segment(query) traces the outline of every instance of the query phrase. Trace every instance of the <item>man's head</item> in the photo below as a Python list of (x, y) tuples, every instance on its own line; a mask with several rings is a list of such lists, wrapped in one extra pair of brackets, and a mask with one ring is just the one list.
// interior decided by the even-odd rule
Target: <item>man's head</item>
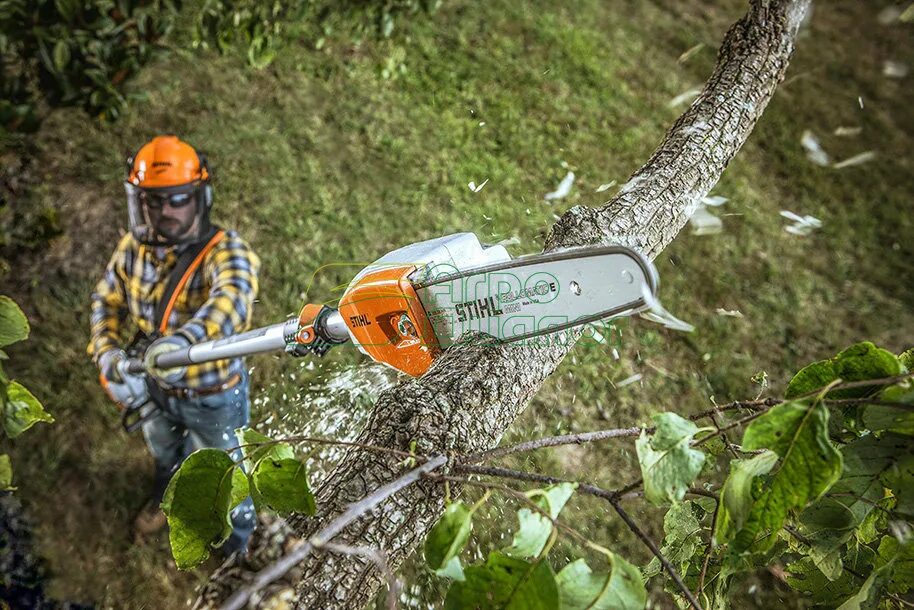
[(156, 137), (141, 147), (135, 155), (127, 159), (127, 175), (125, 183), (128, 199), (128, 207), (131, 230), (138, 241), (147, 245), (168, 246), (194, 242), (207, 236), (210, 230), (209, 211), (212, 204), (212, 195), (209, 169), (204, 156), (200, 154), (191, 146), (171, 134)]

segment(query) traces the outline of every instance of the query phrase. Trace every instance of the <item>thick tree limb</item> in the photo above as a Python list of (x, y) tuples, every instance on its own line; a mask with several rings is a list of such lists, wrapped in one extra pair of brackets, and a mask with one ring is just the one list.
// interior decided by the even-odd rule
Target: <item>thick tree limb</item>
[[(721, 46), (717, 65), (698, 99), (676, 122), (647, 163), (634, 174), (616, 197), (600, 208), (574, 207), (563, 215), (547, 238), (546, 251), (591, 244), (620, 243), (635, 246), (655, 258), (675, 237), (750, 134), (785, 73), (800, 23), (810, 0), (753, 0), (746, 16), (731, 27)], [(406, 450), (414, 441), (420, 454), (469, 454), (491, 449), (571, 348), (571, 344), (538, 348), (498, 345), (473, 337), (447, 351), (424, 377), (397, 385), (380, 395), (370, 420), (358, 439), (360, 443)], [(373, 513), (374, 519), (363, 519), (339, 535), (341, 542), (384, 550), (394, 570), (417, 547), (443, 510), (443, 489), (431, 481), (420, 481), (383, 502)], [(298, 608), (358, 609), (373, 599), (384, 578), (368, 559), (330, 555), (305, 559), (303, 576), (298, 586)], [(318, 489), (318, 516), (298, 519), (293, 524), (306, 539), (353, 503), (399, 476), (398, 462), (392, 457), (351, 449)]]

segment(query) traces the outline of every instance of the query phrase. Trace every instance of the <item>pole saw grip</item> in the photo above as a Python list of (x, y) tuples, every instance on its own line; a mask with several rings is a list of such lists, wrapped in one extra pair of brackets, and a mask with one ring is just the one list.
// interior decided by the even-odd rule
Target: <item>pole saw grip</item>
[(138, 359), (129, 359), (126, 366), (127, 372), (131, 374), (140, 374), (145, 372), (146, 370), (145, 366), (142, 360)]

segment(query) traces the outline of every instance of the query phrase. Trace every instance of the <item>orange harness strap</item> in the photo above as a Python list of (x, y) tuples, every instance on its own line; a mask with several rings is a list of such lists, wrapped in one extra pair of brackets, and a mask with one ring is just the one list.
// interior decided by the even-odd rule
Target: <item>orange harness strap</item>
[(172, 292), (161, 319), (158, 331), (164, 335), (171, 312), (178, 297), (186, 284), (200, 265), (206, 256), (218, 243), (225, 236), (225, 231), (220, 229), (216, 233), (199, 253), (186, 270)]

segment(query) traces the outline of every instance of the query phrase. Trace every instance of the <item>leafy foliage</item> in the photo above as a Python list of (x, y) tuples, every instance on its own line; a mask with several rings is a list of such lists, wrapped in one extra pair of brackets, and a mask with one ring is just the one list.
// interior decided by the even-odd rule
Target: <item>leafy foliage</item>
[(15, 438), (38, 422), (54, 422), (53, 417), (44, 410), (40, 402), (24, 386), (13, 380), (5, 387), (6, 392), (3, 425), (7, 435), (11, 438)]
[(485, 562), (479, 562), (458, 571), (444, 567), (459, 565), (458, 554), (465, 545), (471, 531), (473, 514), (487, 500), (488, 494), (471, 508), (460, 502), (449, 503), (442, 518), (430, 532), (425, 543), (426, 562), (438, 575), (454, 579), (446, 597), (445, 608), (461, 609), (530, 608), (554, 609), (601, 608), (637, 609), (645, 606), (647, 595), (639, 570), (616, 554), (595, 545), (590, 546), (605, 556), (609, 564), (609, 571), (594, 573), (583, 558), (570, 562), (556, 577), (548, 560), (548, 555), (557, 531), (553, 524), (576, 489), (576, 484), (562, 483), (542, 489), (530, 490), (526, 495), (537, 509), (524, 506), (518, 510), (519, 527), (510, 546), (502, 551), (492, 551)]
[(445, 610), (461, 610), (470, 608), (516, 610), (552, 610), (559, 607), (559, 592), (555, 577), (548, 562), (541, 560), (530, 562), (497, 552), (491, 552), (484, 564), (468, 566), (465, 571), (465, 580), (454, 582), (448, 592), (444, 606)]
[(191, 454), (182, 464), (169, 483), (162, 505), (169, 524), (169, 536), (172, 552), (178, 567), (183, 569), (199, 564), (208, 557), (210, 546), (220, 546), (228, 537), (232, 530), (228, 512), (247, 495), (247, 480), (236, 468), (232, 459), (224, 451), (216, 449), (200, 449)]
[[(797, 373), (790, 382), (784, 396), (789, 399), (808, 394), (823, 388), (834, 380), (840, 379), (846, 382), (864, 381), (870, 379), (877, 379), (899, 375), (905, 369), (898, 358), (888, 351), (877, 347), (872, 342), (862, 342), (849, 347), (830, 359), (815, 362), (807, 366)], [(831, 398), (851, 398), (865, 396), (873, 392), (875, 388), (872, 385), (829, 392)]]
[(13, 300), (6, 296), (0, 295), (0, 348), (5, 347), (13, 343), (24, 340), (28, 337), (30, 330), (27, 319), (19, 307)]
[[(787, 558), (788, 584), (825, 607), (876, 608), (888, 594), (908, 589), (914, 579), (910, 571), (910, 520), (914, 514), (914, 463), (911, 415), (912, 392), (910, 379), (883, 383), (908, 371), (910, 351), (903, 359), (866, 341), (845, 349), (834, 357), (805, 366), (791, 381), (786, 392), (788, 400), (763, 412), (747, 426), (739, 447), (745, 456), (730, 461), (729, 474), (721, 487), (706, 582), (715, 582), (705, 593), (713, 607), (726, 607), (730, 584), (739, 575), (770, 564), (776, 558)], [(674, 504), (665, 518), (664, 552), (687, 576), (705, 548), (694, 540), (705, 526), (700, 511), (682, 511), (685, 504)], [(836, 387), (823, 395), (823, 389), (832, 384), (880, 379), (878, 383)], [(660, 572), (653, 561), (646, 572), (649, 577)]]
[[(336, 2), (323, 5), (307, 0), (277, 0), (267, 3), (250, 0), (206, 0), (199, 13), (195, 35), (195, 45), (215, 48), (224, 53), (234, 48), (242, 48), (249, 64), (256, 69), (264, 69), (271, 64), (284, 43), (300, 34), (306, 21), (321, 21), (323, 33), (329, 34), (334, 30), (327, 18), (332, 12), (359, 13), (359, 22), (368, 25), (374, 32), (362, 32), (387, 38), (393, 33), (396, 20), (401, 15), (418, 13), (419, 11), (432, 12), (437, 9), (439, 2), (435, 0), (390, 0), (382, 2)], [(323, 36), (315, 42), (318, 49), (325, 43)]]
[(294, 451), (289, 444), (275, 441), (253, 430), (238, 430), (239, 442), (245, 451), (244, 462), (247, 471), (225, 451), (217, 449), (200, 449), (189, 456), (182, 464), (169, 483), (162, 505), (168, 521), (172, 553), (179, 568), (190, 568), (206, 560), (211, 548), (220, 546), (232, 531), (230, 512), (250, 494), (261, 507), (268, 507), (280, 513), (295, 513), (314, 514), (315, 502), (308, 481), (306, 463), (295, 458)]
[(674, 413), (661, 413), (652, 417), (657, 427), (655, 433), (650, 436), (645, 430), (637, 441), (636, 446), (644, 483), (645, 495), (648, 500), (656, 505), (679, 501), (684, 497), (686, 490), (700, 472), (706, 457), (701, 450), (691, 447), (691, 442), (694, 436), (701, 429), (693, 423)]
[(525, 558), (538, 557), (546, 546), (554, 530), (550, 517), (556, 519), (577, 486), (568, 482), (548, 487), (544, 490), (535, 490), (527, 495), (537, 498), (534, 502), (542, 512), (532, 510), (528, 508), (523, 508), (518, 511), (519, 528), (514, 536), (512, 544), (505, 552), (511, 556)]
[(176, 0), (93, 0), (87, 3), (76, 0), (3, 0), (0, 5), (0, 52), (4, 57), (0, 101), (0, 129), (11, 131), (29, 131), (36, 128), (41, 104), (81, 106), (91, 114), (107, 118), (117, 118), (128, 101), (121, 87), (126, 79), (151, 58), (164, 36), (171, 30), (180, 2)]
[(562, 610), (639, 610), (646, 606), (647, 594), (642, 583), (641, 575), (635, 567), (616, 554), (611, 552), (607, 554), (611, 568), (610, 573), (594, 573), (583, 559), (578, 559), (567, 565), (556, 576), (560, 594), (561, 606)]
[(769, 476), (765, 488), (753, 503), (743, 527), (733, 537), (732, 548), (739, 552), (753, 549), (767, 551), (772, 545), (789, 512), (802, 507), (821, 496), (840, 476), (842, 465), (841, 454), (831, 445), (828, 435), (828, 409), (819, 401), (793, 401), (777, 406), (751, 424), (745, 432), (742, 443), (744, 450), (772, 450), (781, 458)]
[(437, 571), (443, 569), (448, 564), (455, 560), (468, 541), (472, 528), (472, 519), (473, 509), (462, 502), (452, 502), (446, 508), (444, 514), (428, 534), (424, 548), (425, 558), (430, 568)]
[(15, 489), (12, 485), (12, 467), (9, 455), (3, 454), (0, 457), (0, 491), (6, 491)]
[(288, 513), (295, 512), (313, 515), (315, 511), (314, 499), (309, 487), (307, 471), (305, 464), (293, 458), (274, 459), (268, 458), (261, 460), (254, 469), (252, 476), (253, 483), (263, 503), (280, 513)]
[(305, 0), (282, 0), (266, 3), (253, 0), (206, 0), (199, 14), (196, 31), (196, 44), (206, 47), (213, 46), (221, 52), (225, 52), (237, 44), (245, 49), (248, 62), (254, 68), (263, 69), (272, 62), (288, 28), (303, 20), (312, 3)]
[[(664, 539), (660, 550), (690, 589), (697, 589), (709, 608), (729, 608), (729, 589), (740, 575), (787, 558), (787, 583), (822, 606), (848, 609), (875, 608), (890, 594), (904, 594), (914, 587), (914, 538), (909, 520), (914, 516), (914, 447), (911, 441), (913, 392), (911, 379), (901, 378), (911, 363), (910, 350), (902, 359), (865, 341), (802, 369), (790, 382), (787, 401), (765, 406), (750, 419), (739, 445), (733, 446), (743, 454), (729, 461), (729, 472), (716, 497), (682, 501), (707, 461), (695, 438), (704, 429), (672, 412), (654, 416), (655, 430), (642, 432), (636, 443), (646, 499), (657, 505), (672, 504), (664, 518)], [(573, 488), (528, 491), (540, 510), (519, 509), (520, 526), (507, 550), (492, 552), (485, 563), (469, 566), (449, 588), (447, 608), (545, 607), (552, 608), (644, 608), (647, 596), (638, 571), (619, 556), (603, 548), (611, 566), (610, 574), (594, 574), (583, 558), (573, 560), (554, 576), (546, 561), (554, 532), (550, 518), (556, 519)], [(470, 534), (472, 514), (463, 504), (452, 504), (426, 545), (448, 550), (425, 554), (434, 568), (455, 560)], [(666, 577), (656, 557), (641, 572), (646, 579)], [(838, 409), (838, 421), (830, 425), (830, 411)], [(560, 594), (556, 602), (552, 592), (556, 583)], [(841, 383), (875, 381), (846, 387)]]
[[(0, 365), (0, 412), (2, 412), (3, 427), (6, 434), (11, 439), (16, 437), (39, 422), (53, 422), (54, 418), (46, 412), (38, 399), (22, 385), (16, 381), (10, 380)], [(0, 295), (0, 347), (6, 347), (14, 343), (27, 339), (30, 329), (26, 316), (15, 302), (7, 296)], [(8, 455), (0, 455), (0, 490), (8, 490), (15, 489), (12, 485), (12, 466)], [(0, 361), (7, 359), (7, 355), (0, 349)]]

